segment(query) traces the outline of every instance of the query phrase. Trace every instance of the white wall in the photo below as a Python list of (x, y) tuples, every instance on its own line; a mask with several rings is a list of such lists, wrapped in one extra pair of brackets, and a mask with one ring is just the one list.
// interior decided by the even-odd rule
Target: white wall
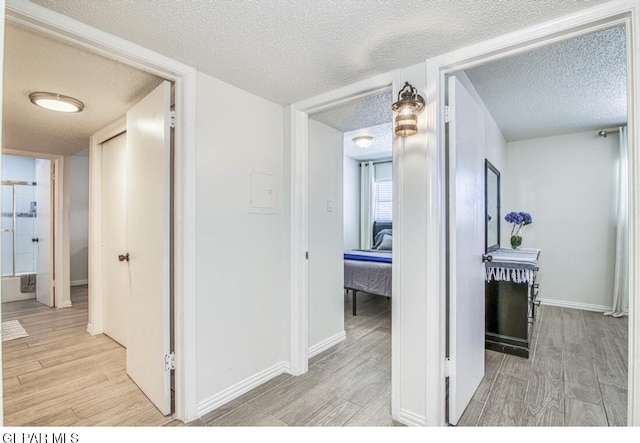
[[(224, 397), (223, 391), (288, 360), (283, 324), (289, 322), (284, 316), (289, 299), (282, 277), (285, 273), (280, 257), (284, 242), (282, 226), (283, 220), (283, 109), (279, 106), (199, 72), (197, 76), (196, 145), (197, 164), (196, 177), (196, 244), (197, 398), (199, 411)], [(249, 214), (250, 173), (252, 169), (273, 173), (274, 214)], [(238, 119), (237, 115), (246, 115), (248, 119)]]
[[(429, 170), (433, 160), (431, 152), (427, 146), (426, 111), (419, 115), (419, 134), (399, 140), (401, 146), (394, 146), (394, 214), (402, 213), (402, 221), (394, 220), (393, 252), (394, 270), (392, 309), (393, 340), (400, 345), (392, 347), (392, 358), (400, 370), (392, 374), (393, 386), (396, 391), (400, 418), (405, 421), (420, 423), (428, 414), (427, 407), (434, 405), (426, 399), (436, 398), (439, 393), (427, 391), (427, 378), (436, 377), (427, 363), (427, 355), (430, 350), (426, 339), (427, 323), (424, 319), (427, 314), (427, 279), (425, 273), (428, 269), (427, 254), (431, 245), (427, 244), (427, 216), (430, 202), (427, 197)], [(399, 71), (400, 86), (407, 80), (423, 94), (426, 84), (425, 63), (421, 63)], [(402, 273), (397, 273), (395, 266), (402, 262)], [(402, 289), (401, 297), (395, 297), (398, 288)]]
[(311, 119), (309, 119), (309, 179), (308, 213), (309, 227), (309, 269), (308, 273), (309, 299), (309, 336), (308, 343), (311, 348), (344, 333), (344, 310), (343, 223), (343, 134), (335, 129)]
[(78, 284), (86, 284), (88, 279), (88, 219), (89, 197), (89, 165), (88, 148), (75, 155), (70, 157), (70, 188), (69, 190), (70, 210), (69, 220), (70, 224), (70, 275), (71, 285)]
[(344, 223), (343, 228), (344, 250), (346, 251), (359, 248), (360, 240), (360, 170), (359, 161), (353, 159), (345, 156), (343, 163), (343, 215)]
[[(577, 307), (606, 309), (611, 306), (616, 235), (616, 171), (618, 136), (611, 134), (604, 138), (597, 135), (597, 130), (579, 133), (517, 141), (508, 143), (508, 169), (512, 172), (502, 188), (506, 196), (504, 211), (526, 211), (532, 213), (533, 223), (523, 228), (523, 247), (541, 247), (539, 279), (541, 299), (554, 303), (570, 304)], [(511, 226), (503, 222), (507, 237)]]

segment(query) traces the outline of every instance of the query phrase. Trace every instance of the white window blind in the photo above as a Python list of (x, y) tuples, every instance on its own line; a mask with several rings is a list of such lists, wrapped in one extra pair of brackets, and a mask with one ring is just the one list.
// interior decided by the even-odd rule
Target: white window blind
[(375, 183), (374, 208), (374, 220), (379, 221), (392, 221), (392, 214), (393, 186), (393, 182), (389, 180), (387, 181), (380, 181)]

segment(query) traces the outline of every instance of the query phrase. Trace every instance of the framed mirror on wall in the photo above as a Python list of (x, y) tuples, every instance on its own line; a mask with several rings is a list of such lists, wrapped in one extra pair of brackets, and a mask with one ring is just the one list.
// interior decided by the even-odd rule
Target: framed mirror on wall
[(494, 251), (500, 248), (500, 171), (485, 158), (485, 252), (489, 252)]

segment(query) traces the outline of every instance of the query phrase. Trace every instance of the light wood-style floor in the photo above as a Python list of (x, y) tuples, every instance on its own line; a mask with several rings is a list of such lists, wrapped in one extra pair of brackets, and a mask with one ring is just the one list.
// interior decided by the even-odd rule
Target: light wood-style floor
[[(598, 313), (542, 305), (534, 330), (533, 355), (529, 360), (487, 350), (485, 377), (458, 425), (463, 426), (626, 426), (627, 368), (627, 318), (610, 318)], [(72, 291), (73, 308), (57, 310), (48, 308), (34, 301), (3, 303), (3, 321), (18, 319), (30, 336), (3, 343), (4, 424), (8, 426), (182, 426), (182, 422), (161, 415), (125, 373), (125, 349), (105, 335), (92, 336), (87, 333), (87, 287), (75, 287)], [(391, 302), (384, 297), (358, 294), (358, 316), (352, 317), (350, 300), (345, 296), (345, 326), (348, 340), (310, 359), (308, 374), (298, 377), (281, 375), (193, 422), (188, 426), (396, 426), (390, 415)]]
[(627, 341), (628, 317), (616, 318), (593, 312), (541, 305), (534, 329), (533, 356), (528, 359), (486, 350), (485, 376), (458, 425), (463, 426), (627, 426)]
[(223, 426), (393, 426), (398, 424), (391, 419), (391, 304), (386, 297), (358, 293), (358, 316), (351, 316), (351, 301), (345, 296), (345, 325), (347, 340), (310, 360), (308, 373), (298, 377), (281, 375), (203, 417), (190, 425)]
[(173, 423), (171, 417), (164, 417), (125, 373), (125, 349), (105, 335), (92, 336), (86, 332), (87, 322), (87, 286), (72, 288), (71, 296), (73, 307), (63, 309), (51, 309), (33, 300), (5, 303), (2, 307), (2, 321), (19, 320), (29, 336), (2, 343), (3, 355), (4, 425), (9, 426), (153, 426)]

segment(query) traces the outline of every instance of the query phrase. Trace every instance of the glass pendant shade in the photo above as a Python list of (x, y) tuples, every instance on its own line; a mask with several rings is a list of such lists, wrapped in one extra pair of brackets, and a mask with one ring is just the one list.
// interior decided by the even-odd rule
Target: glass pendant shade
[(361, 149), (365, 149), (369, 148), (372, 144), (373, 140), (373, 137), (369, 136), (359, 136), (353, 138), (353, 142)]
[(398, 97), (398, 101), (392, 105), (392, 110), (397, 113), (395, 120), (394, 130), (396, 135), (401, 137), (405, 137), (417, 134), (418, 130), (418, 116), (424, 109), (425, 103), (424, 99), (420, 96), (415, 88), (407, 82), (404, 87), (399, 91)]

